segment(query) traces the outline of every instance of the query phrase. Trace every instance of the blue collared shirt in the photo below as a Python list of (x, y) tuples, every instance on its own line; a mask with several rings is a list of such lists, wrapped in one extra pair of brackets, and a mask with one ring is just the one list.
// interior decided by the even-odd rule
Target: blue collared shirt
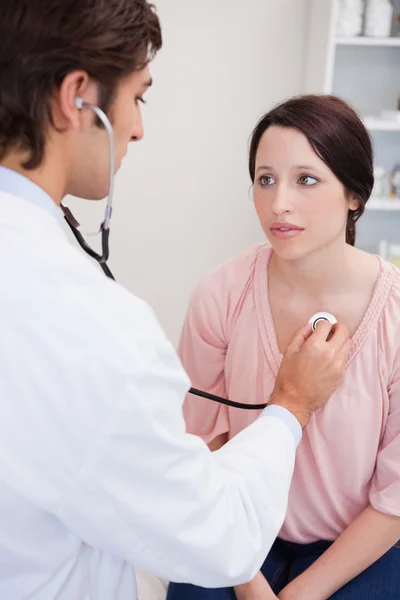
[(62, 213), (60, 208), (48, 194), (43, 189), (26, 177), (17, 172), (2, 166), (0, 166), (0, 191), (21, 197), (53, 215), (62, 224)]

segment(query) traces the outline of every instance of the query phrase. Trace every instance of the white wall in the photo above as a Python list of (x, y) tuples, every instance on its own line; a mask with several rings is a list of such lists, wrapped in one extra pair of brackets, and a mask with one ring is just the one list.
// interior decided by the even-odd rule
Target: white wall
[[(177, 340), (191, 290), (206, 271), (248, 246), (263, 239), (249, 198), (250, 182), (247, 172), (247, 152), (249, 136), (258, 118), (275, 103), (300, 91), (306, 30), (308, 0), (159, 0), (155, 2), (163, 25), (164, 46), (152, 66), (155, 87), (147, 94), (148, 104), (144, 109), (146, 136), (141, 143), (132, 147), (118, 178), (113, 221), (111, 265), (118, 279), (135, 293), (150, 302), (173, 343)], [(93, 216), (99, 214), (98, 207), (85, 205), (83, 222), (93, 222)]]

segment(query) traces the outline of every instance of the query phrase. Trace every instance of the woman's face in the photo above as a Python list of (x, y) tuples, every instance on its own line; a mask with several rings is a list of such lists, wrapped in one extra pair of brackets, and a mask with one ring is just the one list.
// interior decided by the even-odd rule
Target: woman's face
[(298, 260), (314, 251), (334, 243), (345, 243), (346, 223), (349, 209), (355, 210), (359, 206), (356, 199), (348, 199), (344, 186), (314, 151), (305, 136), (298, 130), (271, 125), (265, 132), (261, 138), (256, 157), (254, 191), (254, 202), (259, 219), (265, 233), (277, 255), (286, 260)]

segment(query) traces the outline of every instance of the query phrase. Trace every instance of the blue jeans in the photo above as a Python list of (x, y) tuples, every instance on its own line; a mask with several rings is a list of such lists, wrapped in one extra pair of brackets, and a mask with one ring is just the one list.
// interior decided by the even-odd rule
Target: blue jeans
[[(363, 572), (330, 597), (333, 600), (400, 600), (400, 542)], [(305, 545), (294, 544), (277, 539), (262, 567), (261, 571), (277, 595), (287, 584), (303, 572), (317, 560), (332, 543), (321, 541)], [(167, 600), (236, 600), (233, 588), (224, 588), (208, 589), (188, 584), (182, 584), (170, 583), (168, 591)]]

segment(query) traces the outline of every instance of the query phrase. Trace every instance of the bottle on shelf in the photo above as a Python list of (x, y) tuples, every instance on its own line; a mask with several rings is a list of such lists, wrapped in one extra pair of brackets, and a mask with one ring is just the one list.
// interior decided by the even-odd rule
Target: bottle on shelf
[(394, 24), (394, 36), (399, 37), (400, 37), (400, 10), (399, 10), (395, 17)]
[(374, 171), (374, 187), (371, 195), (377, 199), (383, 199), (387, 194), (387, 188), (385, 184), (385, 180), (386, 174), (385, 169), (381, 166), (375, 166)]
[(396, 163), (393, 168), (392, 173), (391, 171), (390, 186), (390, 198), (395, 199), (400, 199), (400, 163)]

